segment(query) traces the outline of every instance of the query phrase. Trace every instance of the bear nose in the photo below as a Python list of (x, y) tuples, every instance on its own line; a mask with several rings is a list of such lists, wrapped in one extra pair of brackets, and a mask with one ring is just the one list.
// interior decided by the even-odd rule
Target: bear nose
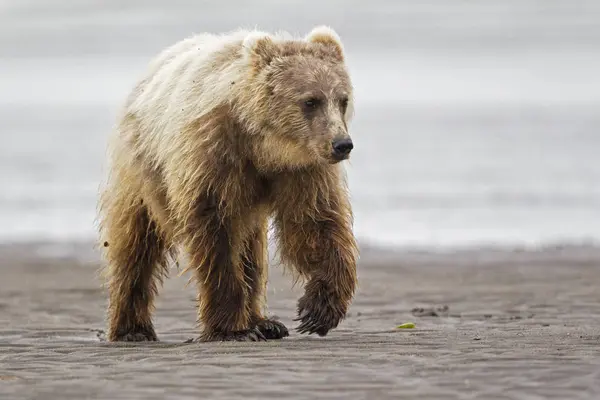
[(353, 143), (351, 139), (347, 138), (343, 139), (337, 140), (332, 143), (335, 155), (340, 156), (345, 156), (349, 154), (353, 148)]

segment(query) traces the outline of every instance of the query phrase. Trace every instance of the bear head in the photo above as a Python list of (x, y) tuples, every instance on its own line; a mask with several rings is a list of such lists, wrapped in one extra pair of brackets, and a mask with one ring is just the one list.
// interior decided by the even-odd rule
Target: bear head
[(260, 138), (255, 154), (261, 164), (274, 168), (300, 168), (318, 164), (334, 164), (349, 158), (353, 144), (347, 128), (353, 112), (353, 88), (345, 63), (344, 51), (339, 37), (335, 31), (325, 26), (315, 27), (304, 39), (283, 39), (264, 33), (254, 32), (247, 36), (242, 44), (245, 60), (250, 64), (250, 74), (245, 102), (245, 120)]

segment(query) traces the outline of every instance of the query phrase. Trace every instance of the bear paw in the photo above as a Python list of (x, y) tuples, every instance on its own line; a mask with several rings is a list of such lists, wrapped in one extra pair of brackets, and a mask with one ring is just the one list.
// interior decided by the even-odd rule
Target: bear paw
[(289, 332), (286, 326), (280, 322), (272, 319), (265, 318), (258, 321), (256, 327), (263, 335), (267, 339), (281, 339), (285, 337), (289, 336)]
[(200, 342), (223, 341), (266, 341), (267, 339), (260, 330), (256, 328), (246, 329), (248, 330), (225, 332), (215, 332), (208, 334), (204, 334), (199, 337), (196, 341)]
[(329, 330), (336, 328), (341, 320), (345, 317), (346, 305), (338, 297), (334, 291), (330, 290), (325, 282), (318, 281), (316, 282), (310, 282), (307, 286), (306, 293), (302, 296), (298, 302), (298, 317), (294, 320), (302, 323), (295, 329), (302, 334), (306, 333), (310, 334), (315, 333), (321, 336), (326, 336)]
[(127, 332), (123, 332), (117, 331), (116, 336), (110, 341), (121, 342), (153, 342), (158, 341), (157, 336), (153, 328), (135, 327)]

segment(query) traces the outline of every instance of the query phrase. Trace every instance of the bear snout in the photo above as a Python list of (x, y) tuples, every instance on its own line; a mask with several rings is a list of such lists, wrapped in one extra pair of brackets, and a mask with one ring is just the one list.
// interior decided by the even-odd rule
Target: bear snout
[(332, 142), (332, 147), (333, 157), (337, 159), (342, 160), (348, 157), (354, 146), (351, 138), (347, 137), (345, 138), (337, 139)]

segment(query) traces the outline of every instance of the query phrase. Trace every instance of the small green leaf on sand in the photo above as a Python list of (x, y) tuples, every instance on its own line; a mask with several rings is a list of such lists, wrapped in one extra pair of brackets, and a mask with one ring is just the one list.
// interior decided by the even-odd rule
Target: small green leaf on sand
[(396, 328), (399, 329), (411, 329), (415, 328), (415, 324), (411, 322), (407, 323), (405, 323), (397, 326)]

